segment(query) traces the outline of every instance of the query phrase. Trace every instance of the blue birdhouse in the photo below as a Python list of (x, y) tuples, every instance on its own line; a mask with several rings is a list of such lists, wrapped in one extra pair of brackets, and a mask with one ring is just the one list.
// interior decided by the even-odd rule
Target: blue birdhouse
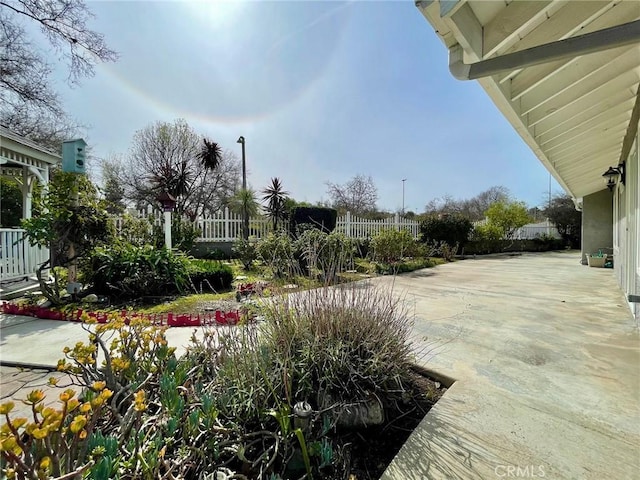
[(65, 141), (63, 142), (62, 157), (62, 168), (64, 172), (78, 173), (85, 174), (86, 172), (86, 149), (87, 143), (82, 139), (74, 139), (76, 140)]

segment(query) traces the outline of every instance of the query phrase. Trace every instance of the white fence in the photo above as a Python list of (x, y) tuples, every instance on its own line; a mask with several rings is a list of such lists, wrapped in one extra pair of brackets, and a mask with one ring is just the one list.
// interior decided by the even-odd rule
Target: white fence
[[(539, 238), (544, 235), (559, 239), (561, 236), (555, 226), (548, 220), (544, 222), (528, 224), (516, 230), (512, 238), (514, 240), (523, 240)], [(474, 227), (484, 225), (488, 223), (486, 219), (479, 221), (473, 223)]]
[(24, 229), (0, 228), (0, 279), (3, 281), (13, 280), (29, 276), (34, 275), (40, 265), (49, 260), (49, 250), (41, 247), (32, 247), (26, 239)]
[[(379, 220), (373, 220), (356, 217), (347, 212), (346, 214), (337, 218), (335, 231), (352, 238), (362, 239), (369, 238), (383, 230), (388, 229), (398, 230), (403, 229), (409, 230), (415, 239), (419, 236), (419, 222), (404, 218), (397, 214), (395, 216)], [(213, 216), (198, 218), (195, 222), (201, 233), (196, 242), (225, 242), (234, 241), (242, 235), (242, 215), (234, 214), (226, 208)], [(257, 217), (249, 219), (249, 228), (251, 236), (259, 239), (264, 237), (273, 230), (271, 220), (266, 217)], [(150, 215), (154, 223), (159, 225), (163, 221), (160, 213)], [(119, 232), (122, 223), (122, 217), (114, 217), (116, 228)], [(137, 215), (149, 218), (143, 212)]]
[(419, 222), (414, 220), (407, 219), (395, 213), (395, 216), (384, 219), (376, 220), (365, 219), (353, 216), (348, 211), (344, 216), (338, 217), (336, 225), (335, 231), (345, 234), (348, 237), (359, 239), (369, 238), (384, 230), (398, 230), (407, 229), (417, 240), (419, 233)]

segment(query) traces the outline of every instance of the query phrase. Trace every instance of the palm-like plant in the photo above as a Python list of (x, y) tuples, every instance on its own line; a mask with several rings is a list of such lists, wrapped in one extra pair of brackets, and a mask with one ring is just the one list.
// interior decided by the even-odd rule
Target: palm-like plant
[(218, 143), (211, 141), (207, 138), (203, 138), (203, 144), (200, 151), (197, 156), (201, 162), (205, 169), (212, 170), (216, 169), (220, 163), (222, 159), (222, 149)]
[(283, 190), (282, 184), (279, 178), (275, 177), (271, 179), (271, 184), (262, 191), (263, 195), (262, 200), (267, 202), (266, 211), (267, 209), (267, 215), (272, 219), (274, 231), (277, 230), (279, 220), (284, 219), (286, 212), (285, 205), (285, 201), (289, 192)]
[(229, 199), (229, 207), (232, 212), (238, 214), (244, 214), (245, 210), (248, 217), (254, 217), (258, 215), (259, 211), (259, 205), (256, 199), (256, 194), (254, 190), (250, 188), (245, 189), (241, 189), (236, 192), (234, 196)]

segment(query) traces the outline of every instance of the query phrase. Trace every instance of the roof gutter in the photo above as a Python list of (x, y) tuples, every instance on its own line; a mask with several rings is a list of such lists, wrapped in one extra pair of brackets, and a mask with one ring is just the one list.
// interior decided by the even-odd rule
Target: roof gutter
[(449, 68), (452, 75), (459, 80), (472, 80), (492, 76), (497, 74), (566, 58), (578, 56), (640, 42), (640, 20), (627, 23), (594, 32), (557, 41), (466, 65), (463, 58), (463, 49), (458, 43), (449, 49)]

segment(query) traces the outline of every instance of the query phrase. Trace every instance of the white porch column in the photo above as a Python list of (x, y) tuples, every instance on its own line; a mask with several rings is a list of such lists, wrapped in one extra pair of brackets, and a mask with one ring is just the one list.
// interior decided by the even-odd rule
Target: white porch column
[(23, 167), (22, 184), (23, 209), (22, 216), (23, 219), (28, 219), (32, 217), (32, 200), (33, 182), (33, 178), (30, 174), (29, 169), (27, 166)]
[(164, 214), (164, 229), (165, 243), (165, 247), (169, 250), (173, 249), (172, 248), (171, 224), (172, 223), (171, 218), (171, 211), (165, 209)]

